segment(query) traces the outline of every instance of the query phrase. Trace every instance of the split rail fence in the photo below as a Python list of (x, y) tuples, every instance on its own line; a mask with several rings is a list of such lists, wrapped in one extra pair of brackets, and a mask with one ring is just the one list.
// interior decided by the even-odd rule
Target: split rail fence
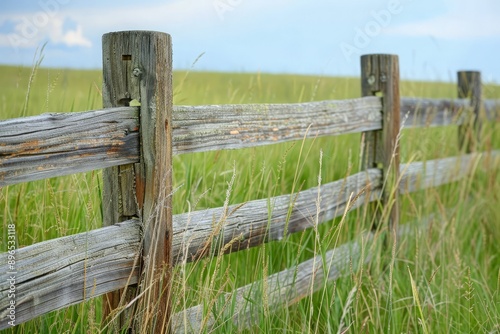
[[(481, 122), (500, 121), (500, 100), (481, 100), (481, 81), (479, 72), (458, 72), (458, 99), (400, 98), (398, 56), (378, 54), (361, 56), (362, 97), (349, 100), (311, 102), (307, 103), (188, 106), (172, 106), (172, 57), (170, 36), (166, 33), (139, 31), (106, 33), (103, 37), (103, 110), (71, 113), (50, 114), (0, 121), (0, 187), (30, 181), (99, 169), (103, 169), (103, 228), (19, 248), (15, 252), (15, 323), (19, 324), (51, 311), (63, 308), (104, 294), (104, 317), (117, 314), (116, 309), (131, 301), (136, 305), (114, 318), (119, 326), (126, 324), (130, 309), (157, 315), (151, 324), (136, 324), (134, 328), (148, 328), (159, 334), (169, 329), (177, 332), (198, 331), (205, 314), (201, 305), (187, 309), (182, 314), (172, 314), (170, 299), (170, 283), (172, 267), (184, 261), (193, 261), (213, 254), (215, 238), (219, 252), (232, 252), (281, 239), (286, 232), (294, 233), (311, 227), (311, 217), (305, 213), (318, 214), (320, 223), (328, 221), (368, 202), (374, 203), (374, 214), (381, 216), (380, 208), (385, 209), (389, 231), (396, 232), (399, 220), (398, 194), (408, 193), (456, 181), (469, 174), (472, 163), (481, 158), (500, 158), (500, 150), (476, 152)], [(269, 219), (268, 199), (250, 201), (244, 204), (173, 215), (171, 202), (172, 182), (172, 155), (215, 150), (235, 149), (300, 140), (307, 136), (335, 136), (349, 133), (362, 133), (363, 167), (359, 173), (315, 188), (270, 199), (273, 209)], [(326, 276), (321, 267), (313, 276), (311, 259), (294, 268), (268, 276), (269, 303), (276, 308), (304, 295), (311, 282), (337, 278), (359, 250), (353, 242), (327, 252), (327, 259), (335, 264)], [(402, 116), (406, 128), (458, 125), (462, 155), (423, 162), (399, 163), (399, 142)], [(9, 252), (0, 255), (0, 329), (9, 328), (9, 297)], [(238, 306), (239, 321), (249, 321), (256, 311), (241, 302)], [(141, 304), (145, 289), (139, 282), (154, 282), (146, 288), (157, 304), (151, 305)], [(254, 292), (249, 284), (234, 291), (239, 302)], [(224, 217), (226, 212), (233, 212), (223, 220), (224, 228), (214, 233), (213, 217)], [(319, 189), (322, 197), (318, 213), (316, 200)], [(204, 325), (209, 326), (216, 321), (210, 316)], [(360, 194), (352, 203), (351, 194)]]

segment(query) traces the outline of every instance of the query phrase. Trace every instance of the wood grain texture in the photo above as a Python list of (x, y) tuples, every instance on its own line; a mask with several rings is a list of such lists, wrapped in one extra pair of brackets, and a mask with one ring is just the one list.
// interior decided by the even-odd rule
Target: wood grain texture
[[(170, 295), (170, 286), (172, 266), (172, 207), (171, 203), (172, 191), (172, 111), (173, 92), (172, 79), (172, 48), (170, 35), (161, 32), (143, 31), (124, 31), (105, 34), (103, 38), (103, 103), (106, 108), (129, 102), (132, 98), (141, 102), (139, 110), (140, 126), (139, 162), (134, 165), (123, 166), (104, 170), (104, 194), (103, 199), (106, 224), (112, 224), (131, 216), (141, 218), (144, 236), (142, 247), (143, 254), (141, 263), (142, 277), (138, 298), (134, 299), (137, 312), (151, 315), (134, 322), (132, 329), (141, 332), (163, 333), (168, 331), (171, 310)], [(108, 295), (109, 305), (105, 305), (104, 314), (108, 314), (111, 308), (118, 308), (117, 303), (129, 303), (114, 296)], [(122, 329), (134, 315), (122, 314), (118, 328)], [(157, 303), (153, 306), (151, 299)], [(147, 295), (141, 292), (147, 290)]]
[[(133, 163), (139, 162), (138, 110), (133, 107), (112, 108), (127, 103), (128, 98), (140, 98), (132, 93), (139, 89), (131, 87), (139, 85), (138, 79), (130, 78), (127, 88), (120, 84), (103, 86), (104, 106), (109, 109), (90, 112), (45, 115), (4, 121), (0, 121), (0, 186)], [(315, 102), (296, 104), (261, 104), (205, 106), (174, 106), (171, 125), (173, 154), (179, 154), (226, 149), (237, 149), (302, 139), (307, 133), (308, 137), (345, 134), (381, 128), (380, 99), (375, 97), (361, 99)], [(116, 75), (130, 75), (131, 69), (116, 71)], [(131, 63), (122, 66), (133, 67)], [(119, 94), (119, 89), (127, 89)]]
[(174, 106), (173, 126), (174, 154), (227, 149), (234, 149), (278, 143), (302, 139), (305, 135), (309, 137), (346, 134), (372, 130), (381, 128), (380, 99), (376, 97), (369, 97), (349, 100), (312, 102), (291, 104), (256, 104), (234, 105), (192, 106)]
[(99, 169), (110, 166), (133, 162), (138, 160), (138, 112), (136, 107), (122, 107), (108, 110), (99, 110), (86, 112), (51, 114), (0, 121), (0, 187), (11, 184)]
[(51, 311), (56, 310), (123, 287), (129, 284), (137, 284), (138, 268), (134, 263), (138, 254), (140, 241), (140, 227), (138, 221), (134, 220), (80, 234), (60, 238), (39, 243), (23, 248), (17, 249), (15, 254), (16, 260), (15, 274), (9, 274), (10, 270), (7, 265), (7, 253), (0, 254), (0, 329), (9, 328), (5, 312), (10, 300), (7, 296), (10, 287), (7, 280), (11, 275), (15, 277), (16, 324), (18, 324)]
[[(122, 105), (128, 105), (132, 99), (140, 101), (139, 77), (133, 74), (135, 67), (139, 68), (138, 48), (130, 40), (124, 39), (119, 41), (120, 45), (115, 45), (114, 40), (109, 36), (116, 36), (108, 34), (103, 36), (102, 42), (103, 58), (103, 78), (102, 99), (104, 108), (112, 108)], [(110, 226), (125, 220), (141, 216), (136, 188), (136, 178), (140, 170), (138, 165), (140, 161), (140, 134), (137, 141), (137, 157), (136, 162), (103, 169), (103, 193), (102, 197), (103, 217), (103, 226)], [(133, 318), (134, 307), (129, 308), (115, 317), (113, 313), (123, 305), (128, 303), (134, 298), (137, 291), (135, 285), (128, 288), (129, 293), (125, 295), (123, 289), (111, 292), (105, 295), (103, 299), (103, 323), (106, 322), (112, 331), (118, 332), (130, 324), (130, 318)], [(140, 108), (138, 108), (138, 118), (140, 122)], [(112, 322), (107, 323), (110, 318), (116, 319)]]
[[(353, 209), (378, 198), (380, 194), (381, 180), (381, 172), (376, 168), (330, 183), (291, 195), (284, 195), (268, 199), (257, 200), (235, 205), (198, 211), (174, 216), (174, 263), (193, 261), (203, 257), (217, 254), (223, 252), (228, 253), (257, 246), (265, 242), (283, 239), (285, 231), (292, 233), (301, 231), (344, 214), (347, 209)], [(320, 193), (320, 204), (316, 203)], [(316, 220), (319, 206), (318, 220)]]
[(429, 127), (453, 125), (458, 125), (464, 123), (464, 112), (469, 106), (469, 101), (466, 99), (439, 99), (417, 98), (401, 98), (401, 106), (400, 110), (401, 114), (401, 123), (404, 128)]

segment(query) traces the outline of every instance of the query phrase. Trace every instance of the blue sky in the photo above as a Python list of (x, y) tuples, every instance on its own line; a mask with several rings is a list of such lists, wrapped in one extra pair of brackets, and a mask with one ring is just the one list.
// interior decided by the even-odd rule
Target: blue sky
[[(124, 30), (155, 30), (171, 33), (174, 46), (174, 68), (218, 71), (288, 73), (323, 75), (359, 76), (359, 55), (369, 53), (394, 53), (400, 56), (400, 71), (403, 78), (448, 81), (454, 81), (457, 70), (481, 70), (484, 82), (500, 83), (500, 23), (500, 0), (361, 0), (357, 1), (297, 0), (204, 0), (132, 1), (20, 0), (2, 0), (0, 7), (0, 63), (31, 66), (37, 49), (45, 43), (43, 67), (101, 68), (101, 37), (106, 32)], [(201, 58), (193, 65), (194, 61), (202, 54)]]

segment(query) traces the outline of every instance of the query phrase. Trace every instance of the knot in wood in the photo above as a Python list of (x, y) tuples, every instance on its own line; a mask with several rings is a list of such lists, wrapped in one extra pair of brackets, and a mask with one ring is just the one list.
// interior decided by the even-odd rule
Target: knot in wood
[(139, 77), (142, 73), (143, 72), (139, 69), (141, 68), (134, 68), (132, 73), (134, 77)]
[(374, 75), (372, 73), (367, 79), (368, 84), (370, 85), (374, 85), (376, 80)]

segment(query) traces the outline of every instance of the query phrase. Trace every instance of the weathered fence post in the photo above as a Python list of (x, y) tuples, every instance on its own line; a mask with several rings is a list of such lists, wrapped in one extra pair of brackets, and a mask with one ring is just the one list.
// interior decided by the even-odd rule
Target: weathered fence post
[[(143, 31), (126, 31), (104, 34), (103, 39), (103, 107), (113, 107), (123, 105), (139, 105), (140, 160), (137, 164), (125, 165), (106, 169), (103, 174), (103, 190), (104, 224), (109, 225), (135, 217), (141, 220), (143, 228), (142, 258), (138, 259), (141, 270), (138, 297), (131, 310), (135, 310), (135, 315), (123, 313), (115, 327), (131, 326), (139, 332), (163, 333), (169, 331), (171, 311), (170, 300), (170, 289), (172, 258), (172, 212), (171, 208), (172, 168), (171, 122), (172, 116), (172, 76), (171, 37), (166, 33)], [(103, 319), (118, 307), (123, 307), (135, 297), (131, 292), (125, 299), (120, 291), (106, 295), (104, 302)]]
[(384, 187), (381, 199), (377, 204), (375, 220), (379, 220), (385, 217), (388, 218), (390, 233), (395, 233), (399, 222), (399, 210), (398, 187), (400, 158), (399, 151), (400, 107), (399, 78), (399, 64), (397, 55), (379, 54), (361, 56), (361, 80), (362, 96), (369, 96), (376, 95), (382, 97), (383, 107), (381, 111), (383, 115), (382, 130), (372, 131), (363, 133), (362, 151), (362, 169), (373, 168), (381, 168), (383, 172), (383, 181)]
[(459, 71), (457, 74), (457, 82), (458, 98), (466, 98), (470, 99), (470, 110), (465, 113), (464, 124), (459, 125), (458, 132), (459, 148), (467, 153), (477, 151), (481, 127), (480, 113), (481, 107), (481, 96), (482, 92), (481, 83), (481, 73), (477, 71)]

